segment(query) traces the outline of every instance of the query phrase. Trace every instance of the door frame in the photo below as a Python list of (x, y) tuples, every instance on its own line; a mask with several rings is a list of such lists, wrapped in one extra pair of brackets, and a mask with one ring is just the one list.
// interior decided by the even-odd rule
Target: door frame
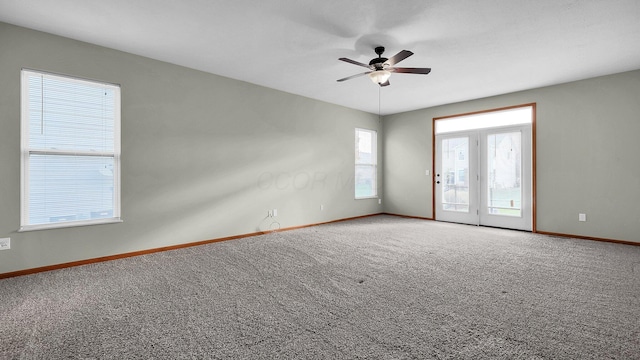
[(504, 107), (457, 114), (432, 118), (432, 126), (431, 130), (432, 140), (432, 175), (432, 205), (432, 219), (436, 220), (436, 181), (435, 177), (436, 165), (436, 140), (435, 127), (437, 121), (440, 120), (472, 115), (508, 110), (526, 107), (531, 107), (532, 111), (531, 128), (531, 182), (532, 232), (537, 233), (537, 209), (536, 205), (537, 201), (537, 176), (536, 170), (537, 166), (536, 133), (536, 103), (530, 103)]

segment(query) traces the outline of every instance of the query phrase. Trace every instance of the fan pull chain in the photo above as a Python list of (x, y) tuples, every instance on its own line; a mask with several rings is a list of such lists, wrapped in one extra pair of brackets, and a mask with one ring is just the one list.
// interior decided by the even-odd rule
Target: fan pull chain
[(379, 102), (378, 117), (380, 123), (381, 121), (381, 87), (378, 88), (379, 92)]

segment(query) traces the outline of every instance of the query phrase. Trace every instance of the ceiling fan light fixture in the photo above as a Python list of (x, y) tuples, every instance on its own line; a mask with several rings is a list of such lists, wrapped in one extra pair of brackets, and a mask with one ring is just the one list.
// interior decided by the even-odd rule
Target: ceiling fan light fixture
[(382, 84), (388, 81), (389, 78), (391, 74), (389, 71), (385, 70), (377, 70), (372, 72), (368, 75), (372, 81), (373, 82), (377, 84)]
[(338, 60), (363, 67), (368, 69), (369, 71), (350, 76), (337, 80), (338, 82), (342, 82), (351, 79), (366, 75), (368, 75), (372, 82), (383, 87), (391, 85), (388, 80), (390, 77), (391, 73), (420, 74), (426, 75), (430, 73), (431, 68), (414, 68), (396, 67), (395, 65), (413, 54), (414, 53), (408, 50), (403, 50), (390, 58), (385, 58), (381, 56), (384, 51), (384, 47), (380, 46), (375, 48), (375, 51), (378, 57), (371, 60), (368, 65), (357, 61), (346, 58), (339, 58)]

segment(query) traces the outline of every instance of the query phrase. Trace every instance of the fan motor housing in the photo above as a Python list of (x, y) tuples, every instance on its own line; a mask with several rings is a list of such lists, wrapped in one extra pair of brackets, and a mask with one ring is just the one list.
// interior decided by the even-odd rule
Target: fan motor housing
[(369, 64), (369, 65), (373, 65), (377, 68), (382, 67), (382, 64), (388, 60), (387, 58), (379, 57), (380, 58), (375, 58), (370, 61)]

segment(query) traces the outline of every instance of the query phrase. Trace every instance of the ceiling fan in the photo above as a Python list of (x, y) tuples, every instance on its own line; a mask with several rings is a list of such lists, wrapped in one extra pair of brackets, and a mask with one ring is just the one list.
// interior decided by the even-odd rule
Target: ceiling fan
[(370, 71), (354, 75), (337, 80), (339, 82), (366, 75), (375, 83), (380, 85), (381, 87), (390, 85), (389, 80), (391, 73), (430, 74), (431, 68), (410, 68), (394, 67), (394, 65), (414, 54), (412, 52), (407, 50), (403, 50), (389, 59), (381, 57), (385, 50), (385, 48), (381, 46), (375, 48), (375, 51), (378, 57), (371, 60), (368, 65), (346, 58), (339, 58), (339, 60), (343, 61), (370, 69)]

